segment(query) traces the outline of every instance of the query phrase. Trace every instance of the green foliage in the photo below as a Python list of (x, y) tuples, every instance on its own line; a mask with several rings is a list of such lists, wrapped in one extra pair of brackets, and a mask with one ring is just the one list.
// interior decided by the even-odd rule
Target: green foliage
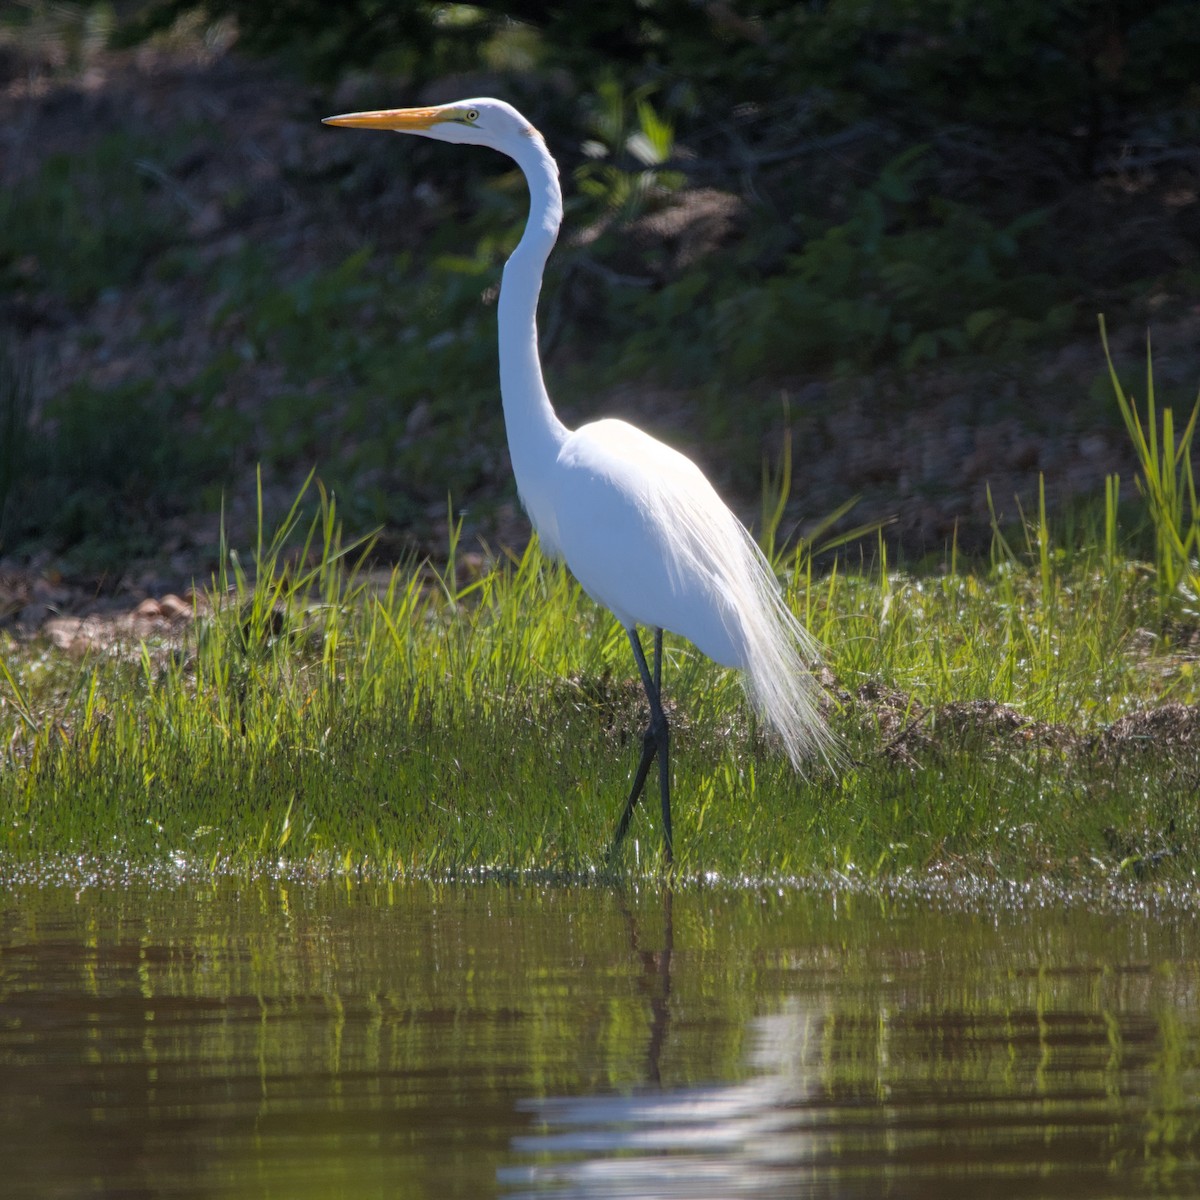
[(1200, 615), (1200, 519), (1193, 465), (1193, 443), (1200, 411), (1199, 397), (1185, 426), (1176, 439), (1173, 409), (1156, 410), (1152, 357), (1147, 341), (1146, 413), (1144, 422), (1132, 396), (1127, 395), (1115, 370), (1109, 350), (1103, 316), (1099, 325), (1111, 382), (1120, 412), (1141, 470), (1137, 483), (1154, 536), (1155, 567), (1160, 605), (1166, 612), (1179, 603), (1192, 616)]
[(925, 147), (914, 147), (887, 163), (873, 183), (850, 193), (848, 217), (831, 225), (813, 217), (796, 220), (798, 249), (764, 281), (743, 245), (716, 255), (658, 290), (614, 298), (617, 326), (626, 337), (627, 369), (650, 370), (676, 378), (743, 380), (783, 372), (824, 368), (865, 369), (889, 362), (909, 369), (931, 360), (962, 354), (1007, 353), (1070, 328), (1075, 310), (1063, 281), (1030, 269), (1027, 245), (1045, 216), (1035, 211), (998, 227), (971, 206), (937, 196)]
[(779, 49), (770, 57), (775, 72), (790, 67), (811, 82), (830, 88), (839, 103), (860, 112), (901, 110), (922, 121), (968, 122), (1005, 130), (1038, 128), (1075, 141), (1085, 155), (1094, 151), (1111, 124), (1119, 123), (1131, 106), (1168, 110), (1189, 97), (1200, 38), (1188, 0), (1116, 0), (871, 0), (834, 0), (831, 4), (798, 7), (781, 2), (765, 7), (762, 29)]
[[(225, 266), (221, 281), (222, 301), (214, 316), (215, 333), (235, 340), (244, 358), (281, 365), (288, 387), (259, 401), (257, 429), (239, 431), (245, 453), (258, 462), (316, 464), (327, 487), (345, 496), (347, 518), (360, 528), (384, 521), (403, 523), (448, 492), (464, 496), (479, 482), (479, 455), (488, 451), (471, 433), (482, 420), (495, 424), (495, 445), (502, 443), (496, 392), (497, 361), (493, 315), (481, 298), (496, 280), (501, 244), (494, 233), (465, 240), (456, 253), (436, 254), (419, 269), (408, 255), (380, 260), (368, 245), (331, 267), (291, 277), (284, 263), (253, 247)], [(210, 384), (215, 389), (238, 365), (232, 360)]]
[(26, 471), (25, 455), (29, 436), (29, 420), (33, 402), (32, 387), (32, 366), (28, 358), (20, 353), (7, 339), (0, 339), (0, 548), (4, 545), (8, 504), (16, 483)]
[[(435, 4), (424, 0), (355, 0), (332, 9), (318, 0), (281, 0), (267, 7), (254, 0), (211, 0), (210, 13), (234, 15), (245, 43), (258, 50), (286, 52), (327, 80), (355, 68), (423, 81), (502, 60), (496, 45), (533, 30), (545, 65), (561, 67), (586, 90), (614, 71), (627, 86), (653, 79), (666, 88), (688, 87), (709, 102), (772, 102), (816, 87), (844, 114), (901, 109), (926, 122), (969, 121), (1016, 130), (1035, 125), (1077, 138), (1080, 123), (1091, 141), (1132, 105), (1159, 110), (1177, 105), (1194, 87), (1200, 40), (1191, 0), (836, 0), (812, 6), (777, 0), (749, 4), (704, 5), (626, 0), (585, 8), (515, 0), (501, 7)], [(189, 0), (162, 0), (141, 11), (127, 32), (135, 37), (154, 25), (164, 26), (190, 7)]]
[(210, 478), (224, 458), (224, 448), (185, 426), (181, 403), (142, 380), (102, 390), (78, 382), (47, 403), (35, 428), (27, 429), (12, 479), (11, 543), (47, 542), (91, 565), (107, 568), (122, 565), (129, 555), (148, 552), (155, 544), (153, 531), (165, 512), (175, 511), (190, 491)]
[[(242, 43), (253, 51), (283, 54), (316, 78), (330, 80), (355, 63), (395, 75), (426, 79), (477, 67), (486, 56), (489, 43), (505, 34), (506, 14), (465, 5), (447, 5), (400, 0), (365, 0), (333, 7), (319, 0), (288, 0), (276, 6), (266, 6), (256, 0), (218, 0), (205, 6), (209, 15), (235, 18)], [(195, 9), (191, 0), (158, 0), (139, 6), (121, 30), (121, 41), (133, 42), (166, 30)]]
[(627, 98), (617, 80), (610, 78), (600, 81), (585, 125), (590, 135), (581, 148), (589, 160), (575, 170), (575, 181), (580, 193), (607, 211), (619, 228), (627, 226), (660, 201), (680, 189), (684, 183), (682, 172), (663, 168), (671, 160), (675, 146), (672, 121), (655, 110), (646, 88)]
[[(596, 351), (597, 330), (608, 335), (602, 357), (628, 372), (654, 369), (689, 380), (886, 363), (907, 367), (952, 355), (1007, 352), (1070, 327), (1081, 295), (1130, 286), (1127, 254), (1112, 247), (1114, 232), (1136, 224), (1075, 219), (1097, 165), (1129, 144), (1186, 144), (1200, 131), (1193, 64), (1200, 59), (1200, 31), (1191, 0), (890, 0), (700, 5), (623, 0), (586, 11), (534, 2), (494, 7), (360, 0), (333, 9), (314, 0), (284, 0), (268, 8), (251, 0), (217, 0), (208, 11), (236, 17), (244, 46), (289, 54), (323, 79), (370, 69), (414, 95), (422, 82), (485, 67), (501, 93), (528, 104), (578, 188), (570, 219), (589, 233), (563, 307), (584, 314), (572, 349), (580, 356)], [(698, 185), (717, 188), (746, 202), (735, 240), (675, 265), (631, 235), (638, 219), (674, 200), (686, 214), (687, 190)], [(136, 28), (168, 22), (189, 6), (182, 0), (165, 0), (139, 12)], [(486, 169), (464, 155), (455, 174)], [(1080, 250), (1064, 262), (1064, 240)]]
[(171, 214), (152, 203), (153, 178), (137, 169), (137, 161), (151, 150), (147, 142), (122, 134), (112, 134), (101, 138), (78, 155), (55, 155), (47, 160), (37, 175), (0, 194), (0, 285), (18, 291), (51, 291), (75, 306), (94, 300), (104, 289), (121, 286), (136, 278), (150, 258), (171, 240)]
[[(444, 571), (408, 564), (381, 582), (361, 575), (340, 536), (336, 506), (326, 496), (307, 528), (295, 508), (276, 537), (261, 536), (247, 568), (229, 552), (196, 637), (183, 649), (151, 641), (76, 664), (43, 662), (36, 647), (6, 649), (0, 680), (0, 838), (9, 857), (110, 852), (115, 840), (125, 858), (370, 863), (382, 870), (435, 875), (479, 868), (583, 873), (602, 863), (644, 719), (621, 628), (534, 548), (477, 576), (464, 569), (453, 538)], [(1153, 589), (1134, 565), (1103, 566), (1093, 550), (1063, 555), (1052, 545), (1041, 513), (1024, 554), (1005, 554), (991, 569), (928, 579), (879, 570), (814, 579), (806, 556), (789, 563), (788, 601), (826, 645), (839, 696), (831, 715), (850, 752), (842, 769), (798, 776), (749, 719), (736, 677), (671, 639), (666, 663), (676, 731), (677, 863), (684, 876), (768, 877), (854, 869), (878, 875), (949, 863), (1014, 873), (1116, 870), (1139, 856), (1193, 869), (1200, 847), (1187, 758), (1141, 755), (1136, 738), (1126, 760), (1088, 747), (1114, 719), (1149, 701), (1197, 699), (1197, 675), (1167, 643), (1151, 661), (1130, 639), (1154, 604)], [(652, 806), (638, 813), (632, 833), (641, 849), (621, 870), (655, 871), (660, 837)], [(981, 719), (998, 707), (1016, 736), (994, 743)]]
[(743, 289), (723, 307), (717, 327), (737, 334), (724, 339), (727, 359), (739, 374), (829, 363), (862, 367), (894, 359), (907, 368), (948, 353), (1006, 350), (1049, 328), (1061, 328), (1071, 319), (1070, 305), (1048, 306), (1060, 292), (1053, 278), (1030, 273), (1020, 258), (1021, 238), (1043, 218), (1032, 212), (1000, 229), (970, 207), (931, 195), (924, 147), (914, 147), (887, 164), (874, 184), (855, 195), (848, 219), (813, 235), (791, 259), (787, 269), (759, 289)]

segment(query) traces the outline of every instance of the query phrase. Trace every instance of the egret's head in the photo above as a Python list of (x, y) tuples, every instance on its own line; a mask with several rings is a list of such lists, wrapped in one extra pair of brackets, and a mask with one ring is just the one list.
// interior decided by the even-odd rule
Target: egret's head
[(381, 110), (340, 115), (323, 119), (325, 124), (351, 127), (392, 130), (459, 144), (484, 145), (509, 153), (523, 141), (540, 136), (530, 123), (516, 110), (505, 102), (489, 98), (479, 98), (426, 108)]

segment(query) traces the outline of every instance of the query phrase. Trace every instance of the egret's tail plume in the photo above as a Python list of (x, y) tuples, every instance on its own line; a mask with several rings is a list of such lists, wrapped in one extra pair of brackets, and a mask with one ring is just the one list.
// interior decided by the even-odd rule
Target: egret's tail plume
[(833, 763), (839, 757), (837, 740), (822, 716), (820, 702), (823, 692), (812, 672), (820, 657), (818, 644), (787, 607), (771, 565), (744, 526), (720, 503), (708, 507), (674, 504), (675, 535), (672, 547), (680, 577), (706, 577), (722, 599), (723, 620), (734, 648), (748, 698), (763, 719), (779, 733), (791, 763), (797, 768), (816, 757)]
[(757, 711), (779, 734), (793, 766), (799, 769), (804, 761), (819, 757), (829, 762), (837, 758), (837, 741), (824, 720), (820, 706), (822, 690), (812, 671), (819, 659), (819, 648), (815, 640), (786, 607), (768, 563), (746, 535), (753, 555), (753, 601), (742, 608), (746, 661), (743, 678), (748, 697)]

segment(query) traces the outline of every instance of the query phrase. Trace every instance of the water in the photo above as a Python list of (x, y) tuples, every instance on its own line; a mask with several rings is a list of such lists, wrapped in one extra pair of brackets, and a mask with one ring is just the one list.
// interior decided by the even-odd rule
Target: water
[(119, 884), (10, 884), (0, 891), (0, 1196), (18, 1198), (448, 1197), (1120, 1197), (1200, 1195), (1200, 948), (1194, 906), (1068, 903), (1049, 893), (946, 901), (933, 894), (882, 899), (845, 891), (658, 891), (217, 880), (130, 880)]

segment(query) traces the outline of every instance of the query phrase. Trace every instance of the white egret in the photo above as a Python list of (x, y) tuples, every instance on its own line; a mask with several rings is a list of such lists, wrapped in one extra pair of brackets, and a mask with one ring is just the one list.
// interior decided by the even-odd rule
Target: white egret
[[(624, 421), (604, 418), (571, 431), (558, 419), (544, 385), (537, 340), (536, 312), (545, 262), (556, 240), (563, 215), (557, 167), (540, 133), (514, 107), (493, 98), (478, 98), (441, 106), (353, 113), (326, 118), (326, 124), (409, 133), (451, 143), (487, 146), (512, 158), (524, 172), (532, 199), (526, 229), (504, 268), (498, 304), (500, 386), (508, 443), (519, 495), (545, 550), (563, 558), (588, 595), (611, 610), (628, 634), (651, 712), (636, 773), (612, 846), (620, 844), (657, 755), (666, 861), (672, 857), (668, 723), (663, 709), (661, 687), (663, 629), (682, 635), (720, 665), (741, 669), (751, 703), (779, 734), (794, 767), (814, 752), (827, 752), (833, 744), (817, 705), (820, 688), (804, 663), (816, 657), (816, 643), (784, 605), (771, 568), (752, 539), (692, 460)], [(650, 669), (638, 633), (639, 625), (654, 632), (654, 664)]]

